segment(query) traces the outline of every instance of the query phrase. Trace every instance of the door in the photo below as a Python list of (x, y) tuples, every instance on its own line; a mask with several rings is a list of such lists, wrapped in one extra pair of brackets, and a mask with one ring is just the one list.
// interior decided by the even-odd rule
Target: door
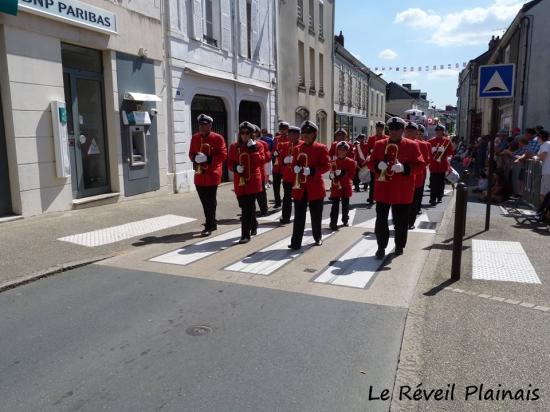
[(9, 175), (7, 155), (5, 133), (3, 121), (3, 113), (0, 98), (0, 216), (8, 215), (12, 213), (11, 197), (10, 188)]
[(74, 198), (81, 198), (110, 192), (107, 162), (107, 148), (105, 132), (104, 113), (103, 79), (101, 64), (101, 54), (97, 51), (64, 44), (62, 50), (65, 97), (68, 115), (68, 130), (71, 160), (71, 174)]

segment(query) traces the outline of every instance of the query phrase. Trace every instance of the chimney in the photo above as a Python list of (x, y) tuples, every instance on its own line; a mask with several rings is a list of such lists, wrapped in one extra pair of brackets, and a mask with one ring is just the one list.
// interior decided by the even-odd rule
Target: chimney
[(343, 36), (342, 31), (340, 31), (339, 35), (335, 36), (335, 41), (340, 44), (340, 45), (344, 47), (344, 34)]
[(409, 90), (411, 90), (412, 86), (412, 84), (402, 84), (403, 87)]

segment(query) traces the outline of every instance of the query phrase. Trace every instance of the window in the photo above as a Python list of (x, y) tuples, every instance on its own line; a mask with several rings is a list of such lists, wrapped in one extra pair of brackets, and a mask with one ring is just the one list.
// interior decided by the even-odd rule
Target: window
[(324, 57), (322, 53), (319, 53), (319, 92), (320, 94), (324, 94)]
[(303, 25), (303, 0), (298, 0), (297, 3), (297, 20), (299, 24)]
[(316, 74), (315, 68), (316, 64), (315, 57), (315, 51), (312, 47), (309, 50), (309, 54), (310, 74), (310, 82), (309, 86), (310, 92), (315, 92), (315, 72)]
[(345, 101), (345, 75), (344, 71), (343, 66), (339, 66), (339, 103), (343, 105)]
[(316, 0), (309, 0), (309, 32), (313, 34), (315, 34), (315, 25), (314, 12), (315, 14), (314, 1)]
[(250, 60), (251, 56), (251, 17), (252, 11), (251, 0), (247, 0), (246, 10), (247, 18), (247, 56)]
[(219, 28), (220, 24), (219, 17), (220, 13), (219, 6), (219, 0), (203, 0), (202, 7), (203, 35), (202, 37), (204, 42), (215, 47), (218, 47), (218, 41), (220, 37), (220, 32)]
[(370, 92), (370, 100), (371, 104), (370, 109), (370, 114), (373, 115), (374, 99), (374, 93), (372, 89)]
[(305, 72), (304, 51), (304, 43), (298, 40), (299, 65), (299, 74), (298, 83), (299, 87), (301, 87), (305, 88)]
[(324, 38), (324, 5), (322, 0), (321, 0), (319, 4), (319, 39), (323, 40)]

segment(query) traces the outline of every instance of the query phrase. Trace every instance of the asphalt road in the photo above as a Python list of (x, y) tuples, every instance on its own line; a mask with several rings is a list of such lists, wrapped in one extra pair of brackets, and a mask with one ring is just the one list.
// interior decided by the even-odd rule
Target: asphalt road
[[(368, 385), (392, 389), (406, 313), (405, 309), (359, 303), (209, 280), (171, 276), (92, 265), (29, 284), (0, 294), (0, 410), (5, 411), (289, 411), (369, 411), (388, 410), (390, 402), (368, 401)], [(191, 336), (193, 325), (207, 325), (212, 331), (203, 335)]]

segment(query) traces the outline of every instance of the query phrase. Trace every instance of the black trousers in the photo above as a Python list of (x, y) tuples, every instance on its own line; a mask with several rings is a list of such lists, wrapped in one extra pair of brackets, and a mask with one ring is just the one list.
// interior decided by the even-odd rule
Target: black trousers
[(353, 179), (353, 184), (356, 191), (359, 191), (360, 187), (360, 182), (361, 184), (359, 177), (358, 178), (358, 173), (359, 169), (357, 167), (355, 175)]
[(408, 216), (410, 204), (390, 205), (391, 204), (377, 202), (376, 207), (376, 217), (375, 232), (379, 249), (386, 249), (390, 237), (388, 219), (390, 208), (392, 209), (393, 220), (395, 231), (395, 241), (396, 249), (402, 249), (406, 246), (408, 230)]
[(251, 238), (251, 229), (256, 229), (258, 225), (255, 214), (256, 193), (249, 195), (238, 196), (238, 201), (241, 208), (242, 213), (241, 230), (241, 238)]
[(215, 222), (217, 202), (217, 192), (218, 186), (196, 186), (197, 191), (202, 205), (205, 218), (205, 229), (210, 231), (214, 229), (216, 225)]
[(424, 188), (424, 184), (420, 187), (415, 189), (414, 198), (409, 210), (409, 226), (410, 226), (414, 225), (417, 218), (418, 213), (421, 209)]
[(278, 173), (273, 173), (273, 187), (274, 195), (275, 205), (279, 206), (281, 203), (280, 189), (282, 180), (282, 174)]
[(349, 219), (349, 203), (350, 199), (347, 197), (343, 197), (341, 198), (331, 198), (332, 204), (330, 215), (331, 222), (329, 223), (332, 225), (336, 225), (338, 220), (340, 200), (342, 204), (342, 223), (348, 223)]
[(374, 172), (370, 172), (371, 178), (369, 185), (369, 190), (368, 201), (371, 202), (373, 201), (374, 191), (375, 178), (375, 174)]
[(305, 226), (307, 207), (309, 206), (313, 236), (314, 240), (317, 241), (322, 239), (321, 227), (322, 221), (322, 214), (324, 201), (323, 199), (310, 201), (307, 200), (307, 192), (304, 191), (303, 200), (294, 200), (295, 215), (291, 243), (292, 247), (301, 247)]
[(444, 194), (445, 180), (445, 173), (430, 173), (430, 202), (434, 202), (442, 199)]
[(282, 219), (285, 220), (290, 220), (291, 215), (292, 211), (292, 188), (293, 184), (292, 183), (284, 182), (283, 180), (283, 189), (284, 193), (282, 203)]
[(259, 209), (261, 214), (263, 215), (267, 213), (268, 209), (268, 205), (267, 194), (265, 184), (262, 184), (262, 191), (258, 193), (256, 197), (258, 204)]

